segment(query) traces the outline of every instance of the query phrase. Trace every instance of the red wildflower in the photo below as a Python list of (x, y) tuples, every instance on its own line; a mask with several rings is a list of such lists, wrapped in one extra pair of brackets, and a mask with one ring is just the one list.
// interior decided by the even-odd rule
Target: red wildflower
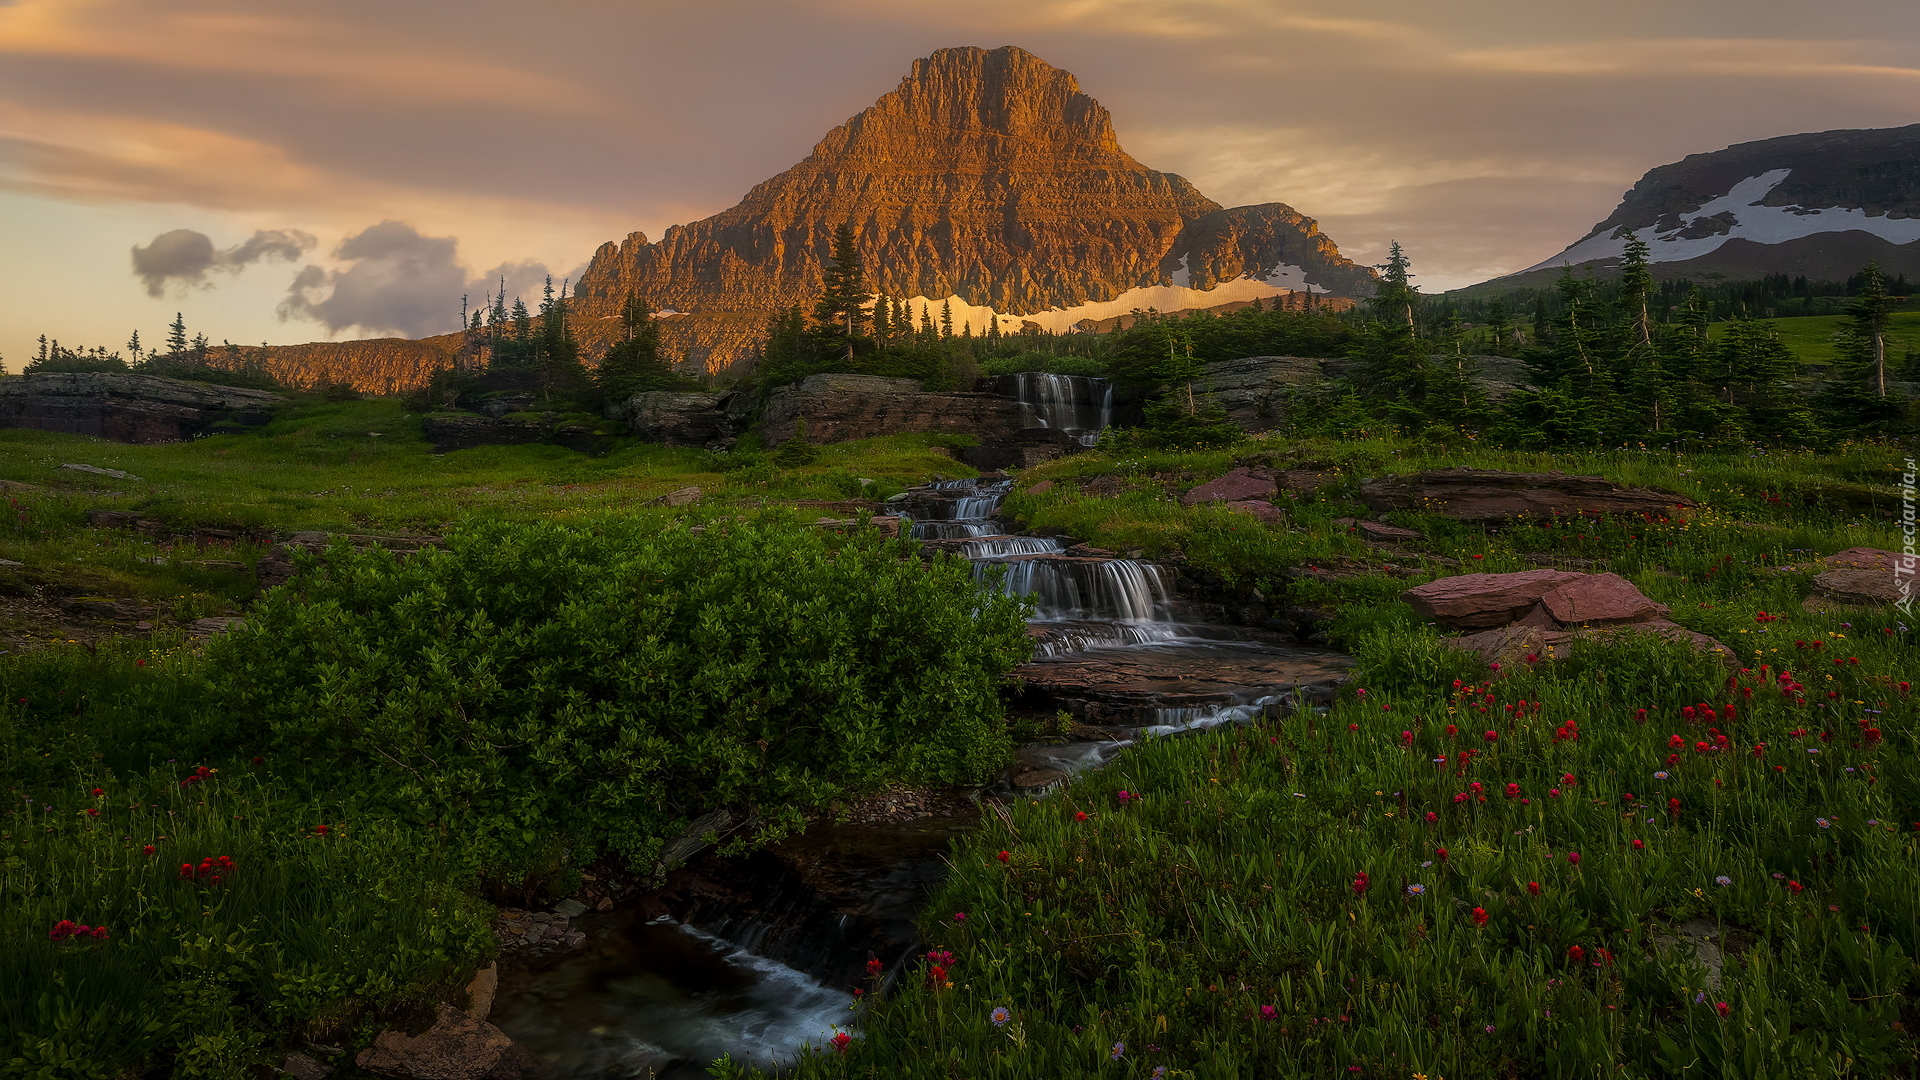
[(1730, 1011), (1730, 1007), (1728, 1003), (1724, 1002), (1717, 1002), (1714, 1007), (1717, 1014), (1722, 1017), (1726, 1017)]
[(870, 958), (865, 965), (869, 976), (877, 978), (882, 974), (884, 967), (882, 961), (877, 958)]
[(1010, 851), (1002, 850), (997, 853), (996, 858), (1004, 864), (1009, 863), (1010, 859)]
[(330, 831), (330, 826), (326, 824), (321, 824), (316, 827), (315, 832), (320, 835), (327, 835)]
[(1581, 860), (1581, 856), (1579, 852), (1569, 852), (1567, 858), (1570, 865), (1578, 865)]
[(832, 1038), (831, 1042), (836, 1053), (844, 1054), (853, 1040), (849, 1034), (843, 1031), (838, 1033)]
[(1084, 822), (1090, 818), (1089, 814), (1083, 811), (1077, 811), (1074, 816), (1074, 820)]
[(1638, 850), (1644, 849), (1644, 841), (1636, 838), (1632, 842), (1633, 849)]
[(1516, 797), (1520, 794), (1521, 788), (1517, 783), (1510, 783), (1506, 785), (1505, 792), (1506, 796), (1510, 798)]
[(91, 790), (90, 794), (95, 797), (98, 797), (104, 794), (104, 789), (97, 787)]
[(143, 854), (150, 855), (154, 854), (156, 850), (155, 845), (148, 844), (143, 847)]
[(1489, 730), (1484, 733), (1484, 739), (1488, 742), (1495, 742), (1498, 738), (1498, 733), (1494, 730)]
[(1476, 907), (1472, 909), (1472, 916), (1476, 925), (1484, 926), (1488, 920), (1489, 916), (1485, 909), (1481, 907)]
[(1352, 882), (1352, 890), (1356, 896), (1364, 896), (1370, 886), (1370, 875), (1364, 871), (1359, 871)]
[(1572, 945), (1567, 951), (1568, 958), (1575, 963), (1583, 962), (1585, 957), (1585, 952), (1584, 948), (1578, 945)]
[(953, 921), (957, 923), (963, 923), (967, 917), (965, 912), (955, 912), (953, 916)]
[(1447, 848), (1439, 846), (1436, 850), (1436, 858), (1441, 861), (1445, 861), (1448, 857), (1449, 853)]
[(1796, 880), (1789, 880), (1786, 885), (1787, 888), (1791, 894), (1797, 895), (1804, 891), (1804, 886)]

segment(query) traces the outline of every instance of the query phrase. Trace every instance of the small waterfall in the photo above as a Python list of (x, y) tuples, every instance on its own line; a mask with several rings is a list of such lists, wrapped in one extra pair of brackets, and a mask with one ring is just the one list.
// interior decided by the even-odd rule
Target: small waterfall
[(1030, 555), (1059, 554), (1065, 550), (1058, 540), (1042, 537), (1002, 535), (996, 535), (983, 539), (970, 539), (959, 545), (959, 552), (964, 558), (977, 561)]
[(962, 522), (933, 520), (929, 521), (916, 521), (911, 532), (912, 538), (924, 540), (948, 540), (1000, 536), (1005, 530), (995, 521), (978, 521)]
[(1028, 408), (1034, 421), (1027, 426), (1066, 432), (1081, 445), (1090, 447), (1096, 444), (1100, 434), (1111, 422), (1113, 393), (1111, 384), (1107, 379), (1034, 372), (1013, 375), (1016, 399)]
[(1125, 622), (1163, 622), (1168, 620), (1170, 596), (1162, 567), (1123, 559), (1095, 561), (1049, 559), (1043, 556), (974, 564), (978, 576), (993, 573), (995, 567), (1006, 567), (1000, 588), (1008, 595), (1035, 597), (1037, 618), (1045, 621), (1072, 620), (1109, 620)]

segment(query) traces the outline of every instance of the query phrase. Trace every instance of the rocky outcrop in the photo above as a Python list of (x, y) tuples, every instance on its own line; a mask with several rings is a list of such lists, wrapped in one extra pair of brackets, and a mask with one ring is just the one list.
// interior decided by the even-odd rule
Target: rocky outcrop
[(795, 436), (804, 421), (806, 441), (817, 445), (893, 433), (934, 432), (975, 435), (983, 443), (1014, 442), (1024, 431), (1023, 413), (1017, 401), (994, 394), (926, 392), (917, 380), (838, 374), (814, 375), (791, 387), (776, 388), (767, 398), (762, 411), (764, 440), (774, 446)]
[(1272, 473), (1264, 469), (1237, 468), (1217, 479), (1198, 485), (1181, 496), (1180, 503), (1185, 507), (1207, 502), (1233, 503), (1248, 500), (1263, 500), (1275, 495), (1277, 488)]
[(1623, 633), (1646, 633), (1688, 644), (1699, 650), (1731, 658), (1731, 651), (1715, 640), (1682, 627), (1667, 619), (1671, 609), (1646, 597), (1630, 582), (1617, 575), (1544, 569), (1502, 574), (1468, 574), (1440, 578), (1402, 593), (1402, 598), (1420, 614), (1449, 628), (1479, 631), (1449, 640), (1450, 644), (1479, 654), (1493, 670), (1566, 658), (1578, 645)]
[(1827, 568), (1814, 578), (1814, 594), (1824, 600), (1839, 604), (1862, 606), (1898, 605), (1920, 594), (1920, 561), (1901, 553), (1869, 548), (1854, 548), (1826, 558), (1824, 564)]
[[(1244, 430), (1255, 433), (1281, 428), (1296, 409), (1298, 395), (1331, 389), (1337, 381), (1354, 373), (1355, 364), (1348, 360), (1277, 356), (1252, 356), (1203, 364), (1193, 385), (1199, 402), (1224, 408), (1229, 419)], [(1499, 356), (1472, 355), (1463, 357), (1435, 356), (1434, 363), (1450, 370), (1456, 366), (1488, 401), (1496, 404), (1530, 384), (1528, 371), (1521, 361)]]
[(1740, 144), (1652, 169), (1624, 195), (1614, 212), (1583, 238), (1546, 262), (1486, 284), (1502, 288), (1550, 285), (1566, 265), (1603, 274), (1620, 263), (1628, 228), (1649, 244), (1655, 277), (1755, 279), (1776, 272), (1822, 281), (1844, 281), (1873, 260), (1889, 275), (1920, 275), (1920, 124), (1896, 128), (1839, 130), (1793, 135)]
[(1275, 641), (1214, 642), (1202, 647), (1169, 646), (1147, 650), (1119, 649), (1069, 653), (1055, 659), (1040, 659), (1015, 669), (1013, 676), (1021, 686), (1016, 700), (1023, 707), (1045, 712), (1064, 710), (1085, 723), (1128, 727), (1167, 722), (1169, 710), (1198, 710), (1281, 701), (1325, 702), (1347, 678), (1353, 659), (1324, 650), (1295, 647)]
[(674, 392), (645, 392), (622, 402), (608, 403), (604, 413), (608, 419), (624, 422), (630, 433), (646, 441), (665, 445), (700, 447), (718, 450), (731, 448), (738, 434), (735, 418), (724, 405), (736, 395)]
[[(421, 1035), (409, 1036), (399, 1031), (386, 1031), (377, 1036), (373, 1044), (357, 1056), (354, 1064), (370, 1072), (403, 1080), (503, 1080), (519, 1072), (499, 1074), (495, 1071), (514, 1044), (511, 1039), (497, 1028), (448, 1005), (440, 1005), (434, 1025)], [(526, 1063), (509, 1057), (509, 1067), (524, 1068)]]
[(148, 444), (184, 441), (216, 430), (263, 425), (288, 402), (281, 395), (255, 390), (120, 372), (46, 373), (0, 378), (0, 427), (27, 428), (92, 436), (124, 443)]
[(1696, 504), (1689, 498), (1663, 489), (1621, 486), (1598, 476), (1574, 476), (1557, 472), (1536, 474), (1457, 468), (1370, 480), (1361, 484), (1360, 498), (1372, 511), (1411, 510), (1435, 513), (1469, 523), (1493, 524), (1516, 518), (1549, 518), (1555, 515), (1602, 514), (1643, 514), (1661, 517)]

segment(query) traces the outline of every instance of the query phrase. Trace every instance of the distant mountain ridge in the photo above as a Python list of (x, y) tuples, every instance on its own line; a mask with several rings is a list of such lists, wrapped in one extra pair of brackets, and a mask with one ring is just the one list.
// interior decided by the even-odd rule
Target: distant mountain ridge
[(1920, 275), (1920, 125), (1885, 129), (1848, 129), (1786, 136), (1735, 145), (1652, 169), (1627, 193), (1612, 214), (1560, 254), (1517, 273), (1484, 284), (1498, 286), (1545, 284), (1566, 267), (1600, 269), (1617, 265), (1624, 252), (1623, 230), (1631, 229), (1651, 246), (1655, 275), (1662, 278), (1751, 279), (1774, 273), (1840, 282), (1874, 260), (1889, 274)]
[[(670, 230), (656, 242), (637, 232), (601, 246), (573, 291), (573, 327), (592, 356), (616, 333), (619, 312), (629, 294), (672, 313), (659, 322), (667, 351), (716, 371), (749, 355), (771, 315), (792, 305), (812, 308), (835, 227), (852, 224), (875, 291), (933, 312), (950, 303), (955, 324), (982, 334), (991, 319), (1009, 333), (1029, 322), (1056, 332), (1150, 306), (1164, 311), (1206, 308), (1308, 290), (1341, 298), (1371, 295), (1375, 272), (1346, 259), (1312, 219), (1279, 202), (1224, 209), (1179, 175), (1148, 169), (1121, 149), (1108, 111), (1079, 88), (1076, 78), (1019, 48), (949, 48), (917, 61), (898, 87), (826, 135), (804, 161), (756, 186), (734, 208)], [(350, 357), (356, 342), (324, 351), (340, 377), (363, 381)], [(301, 357), (305, 375), (321, 353), (309, 347)]]

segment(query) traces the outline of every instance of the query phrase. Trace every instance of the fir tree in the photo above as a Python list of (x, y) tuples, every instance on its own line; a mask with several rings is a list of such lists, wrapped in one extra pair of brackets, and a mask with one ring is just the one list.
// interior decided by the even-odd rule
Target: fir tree
[(826, 352), (843, 355), (848, 364), (854, 362), (857, 344), (866, 341), (864, 330), (870, 318), (867, 305), (873, 298), (866, 284), (864, 262), (858, 250), (854, 231), (849, 223), (837, 227), (833, 236), (830, 256), (823, 272), (823, 290), (814, 312), (816, 331)]
[(1876, 264), (1870, 264), (1860, 275), (1856, 295), (1846, 309), (1846, 320), (1839, 338), (1841, 361), (1848, 375), (1866, 384), (1880, 399), (1887, 397), (1887, 335), (1891, 314), (1897, 304), (1888, 289), (1884, 276)]
[(167, 340), (167, 353), (177, 356), (185, 352), (189, 344), (183, 315), (177, 311), (175, 320), (170, 324)]

